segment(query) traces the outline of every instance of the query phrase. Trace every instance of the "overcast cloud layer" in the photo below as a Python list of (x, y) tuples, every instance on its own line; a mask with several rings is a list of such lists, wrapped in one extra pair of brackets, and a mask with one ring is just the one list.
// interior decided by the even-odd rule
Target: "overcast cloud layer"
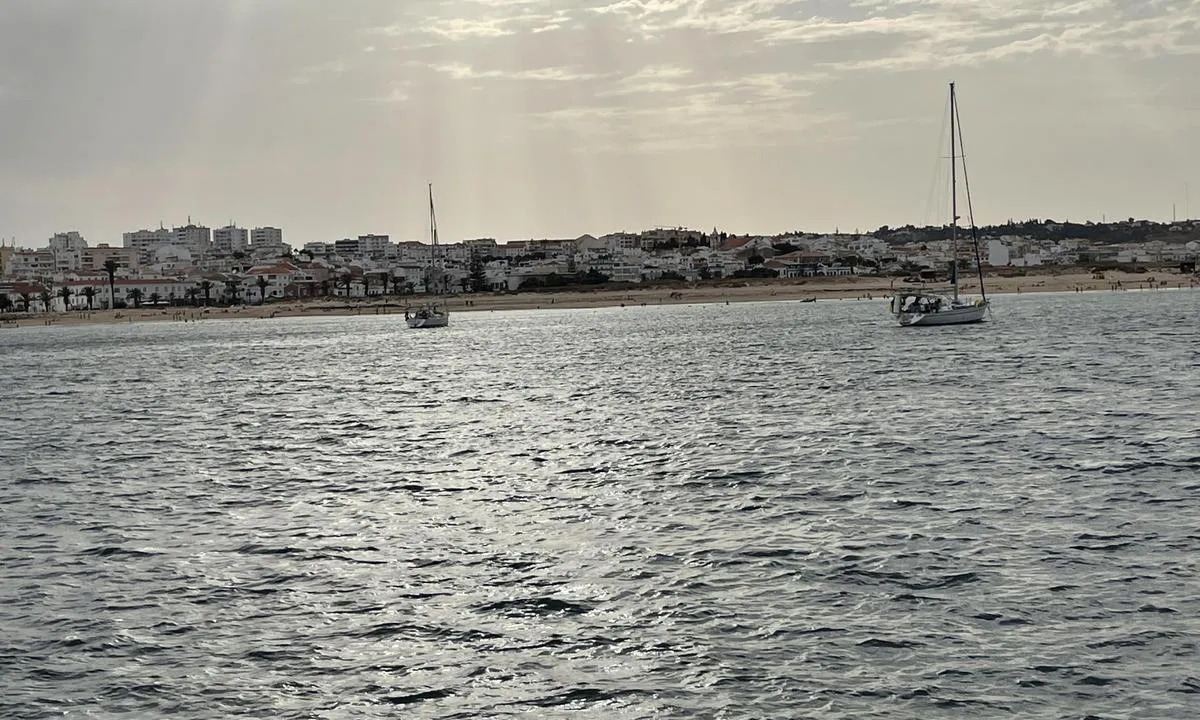
[(92, 242), (119, 242), (122, 231), (186, 221), (282, 226), (292, 244), (377, 232), (419, 240), (426, 224), (425, 182), (434, 182), (444, 239), (559, 237), (665, 225), (766, 233), (793, 229), (834, 230), (944, 221), (940, 141), (949, 80), (958, 81), (975, 210), (981, 223), (1028, 217), (1080, 220), (1140, 216), (1200, 215), (1200, 151), (1200, 0), (623, 0), (595, 3), (553, 0), (7, 0), (0, 4), (0, 236), (39, 247), (52, 232), (77, 228)]

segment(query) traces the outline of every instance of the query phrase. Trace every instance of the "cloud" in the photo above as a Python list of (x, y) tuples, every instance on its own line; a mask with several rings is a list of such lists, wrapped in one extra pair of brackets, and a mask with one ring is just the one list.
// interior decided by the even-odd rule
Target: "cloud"
[(806, 97), (812, 94), (811, 85), (828, 78), (827, 74), (812, 72), (795, 73), (783, 72), (769, 72), (734, 75), (725, 77), (713, 76), (699, 77), (692, 69), (667, 65), (652, 65), (643, 68), (620, 79), (610, 87), (598, 92), (599, 96), (645, 95), (683, 93), (703, 91), (724, 93), (729, 96), (742, 95), (738, 98), (731, 97), (727, 99), (751, 102), (763, 99), (782, 100), (788, 98)]
[(452, 2), (435, 5), (438, 11), (433, 14), (421, 14), (420, 10), (410, 10), (403, 19), (392, 24), (371, 28), (368, 32), (394, 37), (426, 35), (452, 42), (501, 38), (518, 34), (544, 32), (562, 27), (571, 18), (568, 10), (555, 8), (553, 0), (470, 0), (466, 2)]
[(803, 86), (806, 76), (783, 73), (762, 73), (723, 79), (702, 79), (688, 69), (671, 66), (648, 66), (617, 81), (609, 88), (595, 94), (591, 104), (561, 108), (537, 114), (533, 118), (546, 130), (574, 135), (582, 141), (574, 146), (578, 152), (653, 152), (685, 149), (776, 146), (795, 144), (803, 133), (841, 118), (840, 114), (814, 110), (804, 104), (813, 92)]
[[(878, 70), (950, 65), (965, 61), (986, 61), (1045, 51), (1088, 54), (1120, 51), (1146, 56), (1159, 52), (1193, 54), (1200, 39), (1200, 4), (1196, 0), (1122, 1), (1112, 0), (985, 0), (978, 2), (958, 2), (954, 0), (858, 0), (838, 9), (839, 17), (816, 15), (807, 10), (811, 4), (786, 0), (730, 0), (722, 3), (699, 0), (618, 0), (590, 12), (618, 19), (629, 31), (652, 38), (690, 31), (712, 36), (747, 35), (766, 45), (802, 46), (844, 44), (848, 46), (871, 37), (896, 40), (897, 50), (840, 67)], [(975, 49), (965, 52), (959, 49), (965, 45)]]
[(415, 65), (434, 75), (432, 82), (467, 81), (534, 119), (535, 128), (646, 149), (723, 140), (734, 145), (800, 142), (849, 115), (843, 133), (893, 122), (891, 107), (868, 109), (840, 97), (839, 85), (848, 80), (875, 82), (889, 74), (1020, 63), (1039, 57), (1103, 58), (1105, 62), (1200, 53), (1200, 0), (848, 0), (837, 4), (802, 0), (609, 0), (595, 6), (575, 0), (413, 0), (402, 19), (369, 31), (396, 39), (393, 51), (407, 54), (406, 76)]
[(445, 74), (457, 80), (499, 79), (556, 82), (569, 82), (590, 79), (598, 76), (594, 74), (582, 72), (575, 68), (565, 66), (507, 70), (492, 69), (488, 70), (478, 70), (469, 65), (461, 63), (430, 65), (434, 71)]

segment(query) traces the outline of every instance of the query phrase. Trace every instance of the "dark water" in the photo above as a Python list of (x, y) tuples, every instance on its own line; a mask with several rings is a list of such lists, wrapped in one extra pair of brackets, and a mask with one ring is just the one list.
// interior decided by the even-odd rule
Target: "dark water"
[(459, 315), (447, 331), (407, 332), (390, 316), (0, 331), (0, 717), (545, 718), (1192, 718), (1200, 714), (1200, 292), (1000, 297), (989, 325), (952, 328), (893, 328), (881, 302), (782, 303)]

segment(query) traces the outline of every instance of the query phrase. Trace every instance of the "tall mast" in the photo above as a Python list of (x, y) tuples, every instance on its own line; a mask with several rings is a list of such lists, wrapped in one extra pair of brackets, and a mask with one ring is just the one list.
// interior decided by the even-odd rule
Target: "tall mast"
[(432, 247), (435, 252), (438, 242), (436, 219), (432, 189), (432, 182), (429, 186), (430, 227)]
[(962, 136), (960, 119), (958, 113), (956, 98), (953, 94), (953, 85), (952, 83), (953, 117), (957, 124), (957, 142), (963, 162), (964, 187), (966, 194), (971, 233), (972, 244), (976, 266), (981, 298), (986, 305), (987, 299), (979, 244), (978, 229), (974, 218), (969, 179), (965, 158), (965, 147)]
[(956, 166), (957, 164), (955, 130), (955, 85), (952, 81), (949, 85), (950, 89), (950, 139), (951, 161), (951, 233), (952, 249), (951, 280), (954, 298), (958, 299), (957, 266), (957, 218)]
[(432, 183), (429, 183), (429, 201), (430, 223), (431, 247), (431, 258), (429, 270), (429, 283), (436, 286), (438, 280), (435, 268), (436, 264), (438, 237), (436, 218), (432, 189)]

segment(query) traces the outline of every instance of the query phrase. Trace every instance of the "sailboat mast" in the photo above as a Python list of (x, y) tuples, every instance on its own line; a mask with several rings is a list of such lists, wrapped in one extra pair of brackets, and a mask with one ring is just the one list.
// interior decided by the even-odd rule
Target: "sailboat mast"
[(436, 219), (432, 189), (432, 185), (430, 182), (429, 187), (429, 199), (430, 221), (430, 228), (432, 247), (435, 251), (438, 241)]
[(950, 90), (950, 124), (951, 178), (951, 238), (952, 244), (951, 283), (953, 287), (953, 298), (958, 299), (957, 266), (958, 253), (957, 240), (957, 218), (956, 168), (957, 164), (956, 151), (956, 138), (955, 85), (952, 81), (949, 86)]
[(986, 304), (987, 300), (981, 254), (979, 245), (978, 228), (974, 218), (968, 173), (965, 158), (965, 147), (962, 136), (961, 125), (955, 95), (953, 105), (953, 117), (957, 125), (957, 139), (959, 154), (963, 161), (964, 187), (966, 194), (968, 213), (970, 223), (972, 244), (980, 289), (981, 298)]
[(428, 184), (429, 197), (430, 226), (431, 246), (431, 256), (429, 270), (429, 284), (437, 285), (436, 261), (438, 241), (438, 236), (436, 218), (432, 189), (432, 182)]

